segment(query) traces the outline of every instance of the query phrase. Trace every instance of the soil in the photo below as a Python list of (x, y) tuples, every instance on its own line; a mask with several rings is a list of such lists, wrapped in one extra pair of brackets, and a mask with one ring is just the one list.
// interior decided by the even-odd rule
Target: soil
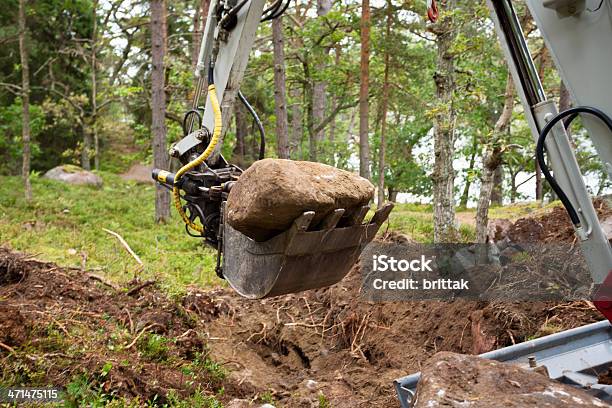
[[(25, 384), (36, 382), (64, 387), (78, 375), (86, 374), (90, 381), (110, 393), (164, 403), (170, 389), (185, 397), (198, 388), (213, 395), (223, 386), (222, 403), (238, 399), (259, 403), (269, 394), (283, 407), (319, 407), (321, 395), (334, 407), (398, 406), (393, 385), (394, 379), (420, 370), (425, 361), (439, 350), (476, 354), (541, 335), (601, 320), (600, 316), (589, 302), (553, 303), (489, 303), (460, 300), (449, 302), (430, 301), (391, 303), (373, 303), (360, 300), (361, 277), (357, 267), (342, 283), (326, 289), (260, 301), (244, 300), (227, 288), (205, 291), (195, 288), (180, 299), (169, 299), (151, 285), (130, 296), (103, 283), (99, 277), (80, 270), (63, 268), (0, 248), (0, 363), (4, 377)], [(208, 368), (194, 367), (193, 361), (205, 357), (221, 364), (228, 376), (221, 378)], [(170, 340), (165, 349), (147, 352), (146, 341), (154, 333)], [(142, 283), (133, 281), (131, 288)]]
[[(124, 290), (91, 272), (61, 267), (0, 247), (0, 382), (65, 386), (80, 375), (85, 375), (94, 386), (110, 394), (165, 404), (170, 390), (185, 398), (198, 389), (217, 396), (228, 406), (258, 405), (272, 397), (282, 407), (319, 407), (324, 399), (333, 407), (398, 406), (393, 385), (394, 379), (419, 371), (430, 357), (441, 351), (476, 354), (601, 320), (601, 316), (590, 302), (480, 302), (463, 299), (451, 301), (367, 302), (360, 296), (361, 274), (358, 266), (340, 283), (330, 288), (259, 301), (245, 300), (226, 287), (207, 291), (193, 287), (184, 297), (169, 299), (154, 286), (135, 280)], [(544, 216), (518, 220), (509, 230), (515, 242), (573, 242), (573, 230), (563, 210), (559, 208)], [(381, 236), (385, 240), (408, 245), (413, 243), (409, 237), (392, 232)], [(602, 201), (595, 201), (600, 218), (610, 218), (612, 211)], [(151, 340), (167, 339), (162, 347), (151, 348)], [(211, 364), (195, 364), (199, 361), (218, 362), (222, 369), (211, 369)], [(610, 382), (611, 373), (605, 373), (601, 380)]]
[[(561, 242), (570, 243), (575, 242), (575, 236), (574, 229), (568, 216), (566, 210), (562, 207), (555, 207), (550, 212), (534, 217), (528, 217), (517, 220), (510, 228), (508, 232), (508, 236), (512, 242), (522, 243), (531, 242), (556, 243)], [(593, 203), (600, 220), (607, 220), (612, 218), (612, 206), (608, 205), (606, 198), (596, 198)]]
[(149, 184), (153, 184), (154, 181), (151, 175), (153, 169), (152, 165), (146, 165), (139, 163), (134, 163), (125, 173), (121, 174), (121, 178), (128, 181), (135, 181), (136, 183)]

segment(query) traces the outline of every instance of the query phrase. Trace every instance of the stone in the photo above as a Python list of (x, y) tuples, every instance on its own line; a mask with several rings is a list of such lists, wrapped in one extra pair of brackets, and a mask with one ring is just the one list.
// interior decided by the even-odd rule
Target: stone
[(231, 190), (227, 203), (227, 222), (237, 230), (257, 241), (264, 241), (279, 233), (288, 229), (296, 218), (306, 211), (315, 211), (315, 216), (311, 225), (316, 225), (335, 209), (344, 208), (347, 214), (369, 203), (374, 194), (374, 186), (367, 180), (355, 174), (320, 163), (274, 159), (265, 159), (255, 163), (242, 174)]
[(233, 399), (227, 403), (226, 408), (248, 408), (252, 407), (249, 400), (243, 399)]
[(490, 408), (497, 407), (516, 408), (539, 408), (543, 407), (566, 408), (575, 407), (592, 408), (611, 407), (607, 404), (584, 391), (552, 380), (541, 374), (510, 364), (489, 360), (474, 356), (446, 352), (442, 352), (433, 356), (424, 366), (416, 391), (414, 408), (457, 407)]
[(495, 242), (501, 241), (507, 237), (509, 231), (513, 224), (510, 220), (506, 219), (491, 219), (488, 221), (487, 232), (490, 241)]
[(79, 185), (91, 185), (97, 187), (101, 187), (103, 183), (102, 179), (98, 175), (74, 165), (61, 165), (47, 171), (44, 177), (48, 179), (59, 181), (70, 184)]

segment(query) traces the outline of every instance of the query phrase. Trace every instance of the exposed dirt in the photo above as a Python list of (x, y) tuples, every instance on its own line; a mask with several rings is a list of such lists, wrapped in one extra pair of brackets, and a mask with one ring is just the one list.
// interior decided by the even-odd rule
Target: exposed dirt
[[(283, 407), (319, 407), (322, 396), (334, 407), (398, 406), (393, 387), (394, 379), (420, 370), (427, 359), (440, 350), (476, 354), (602, 319), (590, 302), (478, 302), (465, 300), (382, 303), (366, 302), (360, 298), (361, 277), (357, 266), (342, 283), (327, 289), (260, 301), (242, 299), (227, 288), (205, 291), (195, 288), (181, 299), (167, 299), (152, 284), (129, 296), (127, 290), (118, 290), (99, 276), (75, 269), (62, 268), (0, 247), (0, 362), (2, 382), (65, 386), (79, 375), (86, 375), (89, 381), (108, 393), (164, 403), (171, 389), (186, 397), (198, 388), (213, 395), (223, 386), (222, 401), (231, 405), (264, 402), (263, 396), (270, 395)], [(557, 208), (547, 215), (519, 220), (510, 227), (508, 235), (516, 242), (573, 243), (573, 230), (563, 209)], [(410, 244), (412, 240), (400, 234), (390, 233), (382, 238), (400, 244)], [(608, 219), (612, 212), (602, 201), (595, 201), (599, 216)], [(222, 364), (220, 371), (195, 362), (207, 360)], [(150, 343), (157, 338), (167, 339), (163, 346), (152, 349)], [(131, 289), (143, 282), (133, 281)], [(219, 372), (227, 372), (225, 379)]]
[[(180, 395), (188, 395), (198, 387), (211, 394), (224, 386), (223, 402), (239, 399), (261, 402), (264, 394), (269, 392), (282, 407), (319, 407), (321, 393), (335, 407), (398, 406), (392, 384), (393, 379), (420, 370), (423, 363), (438, 351), (479, 353), (552, 332), (600, 320), (599, 315), (588, 302), (556, 303), (487, 303), (462, 300), (451, 302), (433, 302), (371, 303), (360, 300), (361, 277), (356, 268), (342, 283), (327, 289), (262, 301), (251, 301), (240, 298), (227, 288), (205, 292), (195, 289), (179, 301), (169, 300), (150, 285), (133, 296), (108, 287), (79, 270), (63, 269), (49, 263), (34, 261), (7, 250), (0, 250), (0, 270), (5, 277), (0, 288), (0, 363), (5, 380), (65, 386), (76, 375), (86, 373), (92, 382), (117, 395), (150, 399), (163, 403), (169, 390), (177, 390)], [(220, 363), (230, 373), (224, 380), (208, 369), (195, 367), (191, 364), (199, 355)], [(154, 332), (170, 340), (165, 349), (151, 356), (143, 340)], [(195, 373), (186, 375), (186, 367)]]
[[(182, 305), (168, 299), (149, 286), (132, 296), (110, 288), (99, 281), (99, 277), (78, 270), (61, 268), (53, 264), (31, 259), (0, 247), (0, 269), (3, 279), (0, 288), (0, 348), (1, 383), (65, 386), (79, 375), (85, 375), (91, 383), (110, 393), (147, 400), (155, 398), (160, 403), (164, 403), (168, 390), (175, 389), (181, 395), (190, 395), (197, 386), (211, 393), (221, 387), (221, 381), (206, 370), (195, 366), (191, 377), (184, 374), (184, 370), (199, 354), (203, 360), (208, 355), (205, 340), (204, 314), (219, 315), (222, 307), (209, 298), (210, 306), (199, 315)], [(233, 395), (248, 395), (254, 391), (225, 380), (222, 385)], [(155, 349), (147, 343), (154, 332), (172, 341)]]
[[(511, 241), (520, 243), (533, 242), (555, 243), (562, 242), (575, 242), (575, 236), (574, 229), (567, 213), (563, 207), (555, 207), (550, 212), (533, 217), (528, 217), (517, 220), (507, 233)], [(596, 198), (593, 203), (600, 220), (606, 220), (612, 217), (612, 207), (607, 204), (606, 198)]]
[(134, 181), (138, 183), (149, 184), (153, 184), (154, 182), (151, 175), (153, 169), (153, 165), (147, 165), (139, 163), (135, 163), (124, 173), (120, 175), (122, 179), (130, 181)]

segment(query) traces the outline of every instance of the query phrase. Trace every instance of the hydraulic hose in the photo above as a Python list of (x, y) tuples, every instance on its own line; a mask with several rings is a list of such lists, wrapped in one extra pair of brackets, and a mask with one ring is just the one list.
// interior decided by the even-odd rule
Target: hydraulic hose
[(572, 223), (576, 226), (580, 226), (580, 220), (577, 212), (566, 194), (558, 184), (549, 170), (544, 159), (545, 142), (548, 135), (557, 123), (567, 117), (568, 118), (563, 124), (566, 129), (570, 126), (572, 122), (580, 113), (584, 113), (592, 115), (600, 119), (608, 128), (612, 133), (612, 119), (602, 111), (596, 108), (587, 106), (579, 106), (560, 113), (550, 120), (541, 132), (538, 139), (536, 149), (536, 158), (544, 176), (550, 185), (552, 189), (557, 195), (567, 211)]
[(175, 176), (173, 188), (174, 205), (177, 211), (187, 226), (192, 229), (201, 233), (204, 233), (204, 227), (191, 221), (182, 207), (179, 187), (181, 178), (184, 174), (205, 162), (212, 154), (219, 141), (222, 131), (222, 119), (220, 105), (218, 100), (215, 86), (212, 80), (212, 64), (209, 70), (209, 84), (208, 91), (214, 115), (214, 129), (212, 137), (205, 151), (198, 157), (185, 165), (178, 170)]
[(260, 119), (255, 110), (245, 97), (243, 93), (239, 89), (238, 96), (241, 101), (247, 109), (252, 116), (258, 128), (260, 135), (260, 143), (258, 159), (260, 160), (264, 159), (265, 155), (265, 148), (266, 144), (265, 131), (264, 127)]

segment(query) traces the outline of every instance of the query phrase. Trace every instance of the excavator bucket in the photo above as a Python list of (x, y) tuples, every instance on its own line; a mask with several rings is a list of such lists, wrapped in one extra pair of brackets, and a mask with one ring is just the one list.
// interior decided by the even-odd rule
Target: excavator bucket
[(350, 217), (344, 215), (345, 209), (336, 209), (315, 227), (311, 225), (315, 212), (305, 212), (294, 221), (290, 229), (264, 242), (256, 242), (234, 229), (227, 223), (223, 223), (223, 276), (239, 294), (247, 298), (256, 299), (277, 296), (330, 286), (342, 280), (356, 262), (364, 247), (373, 240), (380, 227), (388, 217), (394, 205), (386, 204), (377, 210), (370, 222), (362, 223), (370, 207), (365, 206)]

